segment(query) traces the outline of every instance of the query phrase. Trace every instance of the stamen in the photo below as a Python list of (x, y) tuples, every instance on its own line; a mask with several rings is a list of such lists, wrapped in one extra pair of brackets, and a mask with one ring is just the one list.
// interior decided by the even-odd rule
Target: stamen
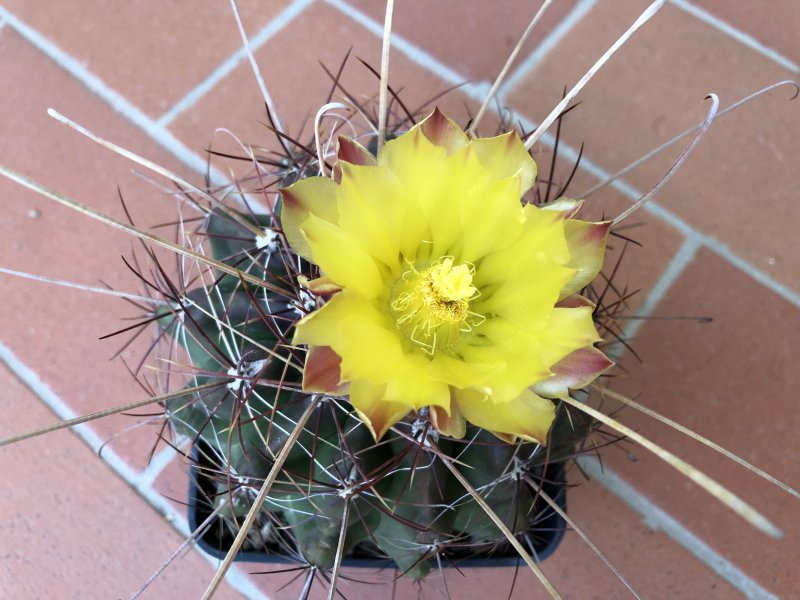
[(468, 333), (485, 321), (485, 317), (469, 310), (470, 302), (481, 294), (471, 283), (476, 269), (471, 263), (454, 264), (454, 257), (444, 256), (420, 272), (409, 262), (409, 269), (403, 273), (397, 285), (397, 292), (390, 304), (391, 309), (398, 314), (395, 323), (408, 339), (432, 356), (438, 348), (446, 350), (454, 345), (463, 333)]

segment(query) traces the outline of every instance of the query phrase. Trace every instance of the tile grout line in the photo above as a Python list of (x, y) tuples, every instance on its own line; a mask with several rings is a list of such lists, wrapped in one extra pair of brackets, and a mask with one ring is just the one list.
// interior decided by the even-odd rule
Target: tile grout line
[[(185, 95), (155, 122), (156, 126), (166, 129), (175, 119), (193, 106), (225, 77), (247, 58), (247, 52), (241, 47), (219, 65), (208, 77)], [(283, 10), (254, 36), (249, 40), (253, 53), (283, 29), (304, 11), (315, 0), (295, 0)]]
[[(681, 218), (656, 202), (652, 201), (644, 206), (644, 210), (660, 219), (686, 236), (695, 238), (704, 246), (745, 273), (762, 285), (794, 305), (800, 308), (800, 292), (790, 288), (735, 254), (726, 244), (697, 230)], [(450, 84), (456, 85), (464, 82), (465, 78), (427, 53), (396, 34), (392, 34), (392, 46), (410, 59)], [(384, 28), (370, 17), (341, 0), (326, 0), (326, 2), (380, 38)], [(600, 180), (608, 179), (611, 174), (584, 156), (581, 160), (581, 170)], [(471, 83), (463, 86), (459, 89), (476, 101), (481, 102), (490, 84), (486, 81), (477, 84)], [(609, 185), (634, 202), (644, 194), (623, 180), (616, 180)], [(576, 161), (579, 153), (562, 139), (559, 148), (566, 159)], [(529, 119), (516, 115), (518, 119), (526, 129), (533, 130), (537, 124)], [(554, 137), (548, 133), (540, 140), (551, 149), (554, 144)]]
[[(646, 317), (653, 315), (662, 300), (672, 286), (682, 274), (695, 257), (702, 244), (698, 237), (690, 234), (685, 239), (672, 258), (669, 263), (653, 286), (640, 307), (634, 311), (633, 316)], [(646, 319), (633, 319), (623, 329), (623, 339), (627, 341), (631, 340), (645, 323)], [(613, 359), (619, 358), (625, 348), (621, 342), (614, 343), (607, 354)]]
[[(100, 95), (117, 110), (164, 145), (162, 137), (153, 135), (153, 128), (164, 128), (179, 115), (193, 105), (246, 57), (243, 49), (232, 55), (202, 83), (185, 96), (169, 111), (154, 123), (136, 107), (87, 71), (82, 77), (76, 73), (75, 65), (69, 64), (72, 59), (38, 33), (18, 21), (12, 26), (36, 46), (86, 85), (88, 79), (97, 79), (86, 86), (96, 92), (98, 87), (107, 88)], [(137, 474), (112, 450), (106, 449), (103, 457), (106, 463), (154, 507), (183, 535), (189, 535), (186, 520), (172, 512), (172, 507), (152, 487), (153, 482), (175, 456), (174, 449), (166, 448), (157, 454), (145, 470)], [(0, 344), (0, 361), (52, 410), (64, 418), (69, 418), (76, 414), (42, 382), (36, 374), (23, 364), (4, 346)], [(529, 72), (594, 5), (597, 0), (583, 0), (562, 22), (555, 37), (551, 34), (545, 41), (513, 75), (507, 86), (508, 90), (522, 77)], [(641, 312), (649, 314), (674, 280), (690, 260), (700, 245), (696, 239), (688, 238), (653, 289), (658, 292), (658, 298), (651, 292)], [(311, 0), (298, 0), (266, 26), (253, 38), (253, 50), (259, 48), (310, 4)], [(86, 424), (74, 428), (76, 434), (95, 452), (103, 443), (100, 439)], [(408, 44), (402, 51), (407, 54), (416, 54), (417, 62), (437, 63), (436, 73), (446, 68), (424, 52), (414, 53), (412, 44)], [(470, 84), (470, 95), (484, 94), (488, 83), (480, 85)], [(0, 29), (9, 21), (0, 6)], [(328, 0), (340, 10), (347, 5), (334, 0)], [(450, 78), (454, 83), (459, 76), (452, 72)], [(265, 597), (256, 589), (256, 595), (251, 597)], [(170, 144), (169, 150), (175, 155), (175, 148)], [(244, 580), (245, 586), (252, 587), (251, 582)], [(61, 61), (55, 58), (54, 54), (60, 54)], [(234, 579), (242, 574), (232, 573)]]
[[(680, 217), (657, 202), (652, 201), (643, 206), (644, 211), (653, 215), (686, 236), (696, 239), (702, 245), (740, 270), (762, 285), (797, 307), (800, 307), (800, 292), (787, 286), (739, 256), (725, 243), (696, 229)], [(608, 185), (620, 192), (630, 200), (635, 201), (642, 197), (644, 193), (620, 178)], [(600, 180), (604, 180), (610, 177), (610, 173), (584, 156), (581, 160), (581, 168), (587, 173)], [(568, 160), (576, 161), (579, 155), (577, 151), (561, 140), (559, 148)], [(529, 129), (535, 128), (535, 123), (521, 116), (519, 120)], [(549, 147), (553, 147), (554, 138), (548, 133), (542, 139)]]
[(154, 454), (145, 468), (138, 474), (142, 482), (152, 487), (156, 480), (167, 467), (177, 458), (178, 454), (175, 449), (168, 445)]
[[(206, 163), (169, 132), (166, 126), (172, 119), (154, 120), (40, 33), (0, 6), (0, 30), (9, 25), (35, 47), (108, 104), (116, 111), (148, 135), (179, 160), (197, 172), (205, 173)], [(103, 461), (154, 508), (183, 536), (188, 537), (190, 533), (186, 519), (174, 512), (171, 506), (153, 487), (153, 483), (174, 458), (176, 454), (172, 448), (166, 448), (156, 454), (146, 468), (138, 474), (113, 450), (105, 448), (101, 456)], [(75, 412), (44, 383), (36, 373), (16, 358), (10, 350), (0, 343), (0, 362), (6, 367), (33, 393), (56, 414), (65, 419), (77, 416)], [(243, 48), (217, 68), (210, 77), (181, 100), (170, 112), (173, 119), (197, 101), (240, 62), (247, 56)], [(304, 10), (314, 0), (295, 0), (291, 5), (259, 31), (252, 41), (254, 50), (260, 47)], [(270, 600), (238, 569), (234, 566), (226, 578), (229, 584), (249, 598), (260, 600)], [(73, 428), (76, 435), (96, 453), (103, 445), (102, 439), (87, 425), (83, 424)], [(210, 565), (216, 566), (218, 561), (202, 552), (198, 552)], [(227, 182), (226, 178), (218, 172), (212, 172), (213, 181)]]
[[(198, 173), (206, 173), (206, 163), (167, 130), (167, 124), (179, 114), (191, 106), (247, 56), (242, 48), (214, 71), (210, 77), (186, 96), (167, 113), (173, 118), (155, 121), (121, 94), (111, 88), (74, 58), (0, 5), (0, 30), (8, 25), (35, 47), (129, 121), (143, 131), (171, 154)], [(175, 513), (164, 497), (153, 488), (153, 483), (176, 455), (173, 449), (167, 448), (157, 453), (142, 473), (137, 473), (113, 450), (106, 448), (102, 454), (103, 461), (154, 508), (184, 537), (191, 535), (186, 518)], [(16, 358), (10, 350), (0, 343), (0, 361), (33, 393), (56, 414), (65, 419), (78, 415), (44, 383), (36, 373)], [(252, 40), (254, 49), (261, 46), (302, 12), (314, 0), (297, 0), (268, 23)], [(226, 578), (229, 584), (247, 597), (257, 600), (270, 600), (237, 567), (231, 567)], [(104, 443), (88, 425), (83, 424), (73, 428), (76, 435), (96, 453)], [(214, 168), (211, 174), (213, 182), (224, 183), (228, 180)], [(217, 566), (218, 560), (197, 551), (210, 565)]]
[[(158, 136), (153, 135), (153, 129), (162, 128), (116, 92), (108, 87), (75, 60), (0, 6), (0, 27), (8, 23), (32, 43), (92, 90), (96, 92), (114, 108), (158, 141)], [(693, 234), (714, 252), (794, 304), (800, 305), (800, 296), (795, 292), (739, 257), (724, 244), (695, 230), (681, 219), (652, 202), (646, 209), (688, 236)], [(410, 58), (450, 83), (463, 83), (464, 78), (409, 42), (395, 35), (395, 46)], [(273, 26), (274, 21), (280, 20), (282, 28), (314, 0), (296, 0), (255, 36), (267, 38), (259, 41), (259, 45), (274, 35), (278, 29)], [(325, 0), (330, 4), (376, 34), (382, 34), (382, 28), (369, 17), (340, 0)], [(478, 84), (469, 84), (463, 88), (472, 98), (481, 99), (490, 83), (482, 82)], [(631, 199), (637, 199), (641, 194), (622, 180), (610, 184)], [(192, 158), (187, 160), (183, 152), (177, 152), (171, 147), (166, 148), (190, 167), (200, 158), (173, 137), (185, 152), (192, 154)], [(604, 178), (609, 174), (584, 158), (581, 167), (594, 176)], [(684, 0), (670, 0), (682, 9), (707, 15)], [(590, 10), (597, 0), (581, 0), (579, 7), (584, 6), (586, 11)], [(577, 154), (574, 149), (561, 143), (567, 154), (576, 158)], [(224, 65), (238, 56), (238, 51), (214, 72), (224, 70)], [(188, 94), (193, 96), (204, 83)], [(213, 74), (208, 78), (217, 83), (218, 79)], [(726, 25), (718, 20), (714, 20), (715, 26), (719, 23)], [(198, 171), (205, 169), (205, 162), (201, 160), (203, 168)], [(552, 146), (552, 139), (546, 141)], [(172, 109), (177, 109), (181, 101)]]
[[(770, 289), (800, 307), (800, 294), (787, 288), (734, 254), (726, 245), (699, 232), (679, 217), (656, 203), (652, 202), (645, 206), (645, 210), (671, 225), (686, 236), (686, 240), (677, 251), (646, 299), (643, 308), (654, 310), (672, 284), (692, 259), (700, 247), (706, 246)], [(656, 523), (663, 532), (751, 598), (762, 600), (775, 598), (723, 557), (719, 555), (677, 521), (641, 495), (628, 483), (618, 477), (616, 489), (623, 489), (619, 493), (625, 501), (634, 498), (633, 493), (645, 502), (638, 505), (637, 510), (651, 517), (651, 523)], [(392, 39), (393, 46), (413, 61), (452, 84), (465, 81), (460, 75), (425, 52), (394, 33)], [(377, 36), (382, 36), (382, 27), (369, 17), (341, 0), (325, 0), (330, 4)], [(642, 194), (625, 181), (616, 180), (611, 185), (631, 200), (636, 201)], [(584, 157), (580, 166), (587, 172), (601, 180), (608, 178), (610, 174)], [(483, 85), (469, 84), (460, 88), (475, 100), (482, 101)], [(561, 142), (560, 148), (575, 161), (578, 155), (574, 148)], [(554, 144), (553, 136), (547, 133), (541, 141), (552, 148)], [(533, 129), (534, 124), (522, 118), (524, 127)]]
[[(197, 156), (187, 156), (184, 152), (192, 153), (177, 140), (172, 138), (184, 148), (178, 149), (172, 144), (163, 144), (164, 140), (157, 135), (152, 135), (155, 129), (160, 128), (168, 135), (167, 126), (175, 117), (190, 107), (234, 68), (247, 57), (243, 48), (236, 52), (214, 70), (210, 76), (183, 98), (166, 114), (157, 121), (151, 119), (123, 96), (109, 87), (76, 60), (51, 42), (44, 36), (23, 22), (0, 5), (0, 29), (8, 24), (27, 40), (109, 104), (119, 113), (148, 134), (183, 162), (199, 172), (205, 172), (205, 163), (198, 169), (201, 164), (196, 161)], [(260, 30), (252, 40), (252, 48), (256, 49), (265, 43), (303, 11), (314, 0), (294, 0), (294, 2)], [(149, 465), (142, 473), (149, 482), (153, 482), (174, 457), (175, 453), (173, 449), (167, 448), (155, 455)]]
[(500, 89), (500, 94), (504, 95), (510, 92), (518, 83), (535, 69), (544, 59), (561, 41), (597, 4), (598, 0), (579, 0), (576, 5), (559, 23), (510, 74)]
[(754, 37), (730, 25), (704, 9), (696, 6), (687, 0), (670, 0), (671, 4), (709, 25), (765, 57), (796, 74), (800, 72), (800, 65), (760, 42)]
[(577, 459), (580, 466), (588, 475), (642, 516), (643, 523), (653, 530), (661, 532), (677, 543), (751, 600), (778, 600), (778, 597), (767, 590), (735, 565), (718, 553), (695, 534), (642, 494), (607, 466), (601, 465), (598, 459), (588, 456), (582, 456)]
[[(181, 109), (180, 104), (207, 82), (200, 85), (157, 121), (151, 119), (48, 40), (0, 7), (0, 28), (9, 24), (35, 46), (102, 98), (116, 110), (148, 134), (183, 162), (199, 172), (205, 172), (205, 163), (167, 131), (157, 132), (175, 117), (167, 118), (173, 110), (179, 109), (177, 114), (188, 108), (191, 104)], [(649, 210), (687, 235), (687, 239), (675, 255), (654, 288), (662, 288), (657, 295), (649, 294), (645, 304), (651, 311), (700, 246), (704, 245), (760, 282), (796, 305), (800, 305), (797, 294), (737, 256), (725, 245), (696, 231), (677, 216), (653, 203)], [(0, 344), (0, 360), (46, 404), (59, 413), (74, 414), (36, 375)], [(797, 72), (798, 66), (744, 34), (682, 0), (670, 0), (676, 5), (728, 34), (762, 54)], [(171, 507), (147, 484), (134, 481), (147, 471), (127, 477), (126, 473), (133, 473), (129, 466), (113, 451), (105, 450), (104, 455), (114, 459), (105, 461), (155, 507), (165, 514), (171, 514)], [(412, 44), (398, 38), (394, 45), (410, 58), (451, 83), (462, 83), (464, 78)], [(361, 14), (362, 20), (355, 15), (359, 12), (340, 0), (326, 0), (333, 6), (375, 33), (371, 19)], [(75, 428), (77, 434), (93, 449), (102, 442), (88, 427), (83, 425)], [(472, 98), (485, 93), (489, 82), (465, 85), (465, 90)], [(618, 182), (614, 187), (630, 198), (638, 197), (633, 188), (624, 182)], [(173, 521), (173, 525), (180, 533), (189, 535), (185, 519), (178, 518), (181, 523)], [(227, 72), (220, 75), (192, 100), (192, 104), (217, 83)], [(303, 4), (301, 11), (312, 0), (298, 0), (283, 12), (288, 12), (294, 5)], [(595, 175), (606, 175), (605, 171), (595, 165), (588, 171)], [(767, 595), (747, 597), (774, 598), (756, 584), (757, 591)], [(165, 466), (173, 457), (166, 457), (166, 450), (160, 453)], [(596, 0), (583, 0), (580, 6), (587, 5), (591, 8)], [(740, 572), (723, 558), (717, 557), (725, 564)], [(261, 35), (273, 23), (269, 23), (257, 36)], [(224, 67), (224, 62), (207, 80)], [(258, 599), (265, 596), (255, 589)], [(701, 540), (695, 538), (696, 543), (706, 546)], [(675, 521), (666, 514), (662, 514), (667, 520)], [(675, 527), (683, 528), (679, 523), (674, 522)], [(620, 479), (622, 485), (629, 485)]]
[(781, 283), (743, 259), (730, 249), (728, 245), (713, 238), (708, 238), (704, 236), (703, 244), (720, 257), (747, 274), (765, 287), (776, 293), (797, 307), (800, 307), (800, 293), (791, 288)]
[[(145, 133), (162, 147), (195, 172), (205, 175), (207, 168), (207, 162), (191, 150), (165, 128), (158, 127), (155, 121), (121, 94), (111, 88), (102, 80), (91, 72), (79, 61), (64, 51), (40, 33), (22, 21), (0, 5), (0, 17), (27, 41), (65, 70), (89, 90), (103, 100), (114, 110)], [(212, 167), (211, 175), (213, 182), (222, 184), (227, 181), (220, 171)]]
[[(800, 292), (787, 286), (739, 256), (725, 243), (697, 230), (680, 217), (657, 202), (652, 201), (644, 205), (643, 210), (653, 215), (686, 236), (695, 238), (705, 247), (743, 272), (759, 283), (795, 306), (800, 308)], [(631, 201), (635, 201), (642, 197), (643, 193), (627, 182), (618, 178), (609, 185)], [(610, 177), (610, 173), (583, 155), (580, 167), (583, 171), (602, 181)], [(559, 150), (569, 160), (575, 162), (580, 154), (567, 143), (560, 141)], [(537, 124), (523, 117), (518, 117), (519, 121), (528, 129), (533, 130)], [(552, 149), (554, 138), (549, 133), (542, 136), (542, 142)]]
[[(465, 91), (472, 97), (480, 97), (482, 100), (491, 88), (491, 82), (483, 81), (475, 83), (470, 81), (437, 59), (427, 52), (393, 32), (391, 42), (393, 48), (399, 51), (412, 61), (422, 66), (451, 85), (460, 85), (460, 90)], [(383, 35), (383, 24), (379, 24), (366, 14), (351, 6), (342, 0), (325, 0), (325, 2), (381, 39)]]
[[(99, 458), (156, 510), (172, 528), (185, 538), (191, 535), (186, 518), (176, 512), (166, 499), (153, 488), (145, 472), (137, 473), (114, 450), (104, 446), (102, 439), (85, 423), (69, 428), (78, 438), (96, 454), (103, 448)], [(78, 416), (34, 371), (13, 354), (4, 344), (0, 343), (0, 364), (6, 368), (32, 393), (46, 406), (61, 419), (69, 419)], [(239, 568), (233, 566), (226, 577), (228, 583), (247, 598), (255, 600), (270, 600), (247, 577)], [(196, 550), (213, 567), (218, 565), (219, 560)]]

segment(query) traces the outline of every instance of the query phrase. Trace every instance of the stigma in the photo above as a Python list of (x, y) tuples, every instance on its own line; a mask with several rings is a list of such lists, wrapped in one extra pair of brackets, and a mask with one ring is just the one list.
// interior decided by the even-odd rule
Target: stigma
[(478, 289), (471, 284), (476, 268), (468, 263), (454, 264), (453, 257), (442, 257), (420, 272), (412, 264), (395, 287), (395, 293), (390, 305), (396, 317), (396, 325), (408, 340), (430, 355), (438, 351), (450, 351), (463, 334), (470, 331), (486, 319), (470, 310), (470, 302), (479, 295)]

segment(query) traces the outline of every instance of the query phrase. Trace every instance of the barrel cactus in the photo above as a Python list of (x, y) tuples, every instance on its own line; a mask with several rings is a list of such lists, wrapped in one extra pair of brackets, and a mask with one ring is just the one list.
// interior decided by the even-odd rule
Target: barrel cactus
[(157, 315), (164, 332), (182, 347), (193, 369), (188, 387), (201, 389), (167, 403), (168, 420), (180, 440), (190, 440), (200, 492), (198, 522), (206, 520), (214, 545), (228, 547), (266, 480), (271, 482), (242, 549), (285, 553), (320, 569), (336, 569), (344, 555), (387, 557), (407, 576), (421, 580), (438, 560), (498, 553), (515, 538), (536, 556), (559, 528), (565, 500), (563, 462), (577, 454), (595, 422), (558, 399), (587, 385), (612, 364), (598, 349), (594, 305), (580, 294), (601, 268), (609, 224), (576, 220), (579, 203), (565, 198), (537, 205), (520, 199), (534, 186), (537, 167), (515, 132), (475, 140), (438, 110), (373, 153), (353, 139), (340, 137), (330, 174), (324, 164), (284, 160), (259, 187), (282, 186), (280, 201), (273, 214), (260, 215), (219, 205), (208, 211), (201, 234), (216, 267), (191, 290), (173, 294), (174, 301)]
[[(1, 165), (0, 175), (147, 242), (148, 268), (138, 274), (156, 294), (146, 300), (146, 318), (123, 332), (157, 321), (164, 394), (0, 440), (0, 446), (111, 414), (162, 402), (176, 445), (193, 463), (194, 536), (227, 555), (203, 598), (213, 595), (233, 556), (241, 550), (280, 554), (309, 568), (304, 598), (316, 572), (330, 572), (329, 598), (336, 596), (338, 571), (346, 556), (378, 558), (418, 582), (436, 565), (462, 558), (508, 553), (524, 559), (553, 598), (559, 595), (535, 563), (553, 550), (566, 521), (565, 466), (577, 455), (624, 436), (643, 445), (766, 533), (780, 538), (780, 531), (744, 501), (690, 465), (584, 401), (591, 390), (654, 417), (723, 454), (798, 498), (799, 493), (709, 440), (594, 382), (613, 364), (599, 347), (603, 335), (621, 335), (613, 317), (629, 296), (607, 280), (594, 291), (612, 229), (650, 200), (683, 162), (719, 114), (716, 95), (704, 122), (646, 155), (646, 159), (696, 130), (691, 142), (654, 188), (612, 221), (591, 222), (579, 218), (582, 202), (564, 196), (569, 183), (556, 188), (553, 168), (543, 184), (529, 150), (569, 109), (573, 98), (606, 61), (665, 1), (655, 0), (527, 138), (501, 122), (496, 137), (479, 138), (477, 126), (503, 80), (504, 69), (469, 127), (460, 127), (437, 110), (418, 123), (387, 83), (392, 4), (388, 1), (378, 107), (356, 102), (333, 75), (349, 105), (328, 101), (316, 114), (312, 144), (300, 144), (272, 120), (280, 151), (262, 151), (241, 145), (256, 174), (227, 188), (201, 188), (101, 138), (51, 110), (51, 116), (173, 181), (183, 205), (205, 212), (198, 231), (186, 231), (194, 219), (181, 219), (180, 245), (100, 213)], [(155, 246), (185, 258), (177, 282), (161, 267)], [(327, 132), (320, 126), (329, 110), (351, 111)], [(622, 575), (576, 526), (576, 531), (629, 589)], [(798, 84), (784, 80), (729, 107), (725, 113), (778, 86)], [(364, 117), (369, 133), (359, 137), (352, 116)], [(248, 201), (259, 195), (267, 211), (252, 211)], [(268, 119), (273, 115), (269, 94), (263, 89)], [(612, 183), (617, 173), (585, 194)], [(506, 63), (510, 68), (525, 36)], [(339, 136), (343, 122), (353, 136)], [(392, 115), (394, 100), (405, 115)], [(544, 3), (525, 35), (550, 3)]]

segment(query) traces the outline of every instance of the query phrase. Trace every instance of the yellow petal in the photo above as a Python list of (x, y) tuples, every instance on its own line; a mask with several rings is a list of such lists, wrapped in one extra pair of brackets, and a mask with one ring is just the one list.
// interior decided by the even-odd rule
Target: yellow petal
[[(517, 240), (523, 229), (524, 211), (520, 204), (518, 189), (518, 182), (514, 177), (500, 180), (487, 181), (481, 185), (472, 184), (471, 189), (463, 190), (453, 189), (454, 194), (460, 194), (460, 219), (462, 231), (461, 246), (458, 256), (461, 261), (476, 262), (488, 254), (501, 251)], [(464, 177), (466, 183), (471, 183)]]
[[(482, 287), (480, 297), (474, 302), (474, 310), (481, 314), (495, 314), (506, 318), (526, 327), (530, 333), (540, 329), (559, 297), (560, 290), (574, 277), (574, 270), (553, 263), (548, 255), (537, 253), (521, 254), (508, 253), (502, 263), (506, 277), (499, 283)], [(498, 265), (499, 260), (492, 263)], [(481, 270), (487, 267), (482, 265)]]
[(426, 373), (428, 358), (416, 354), (405, 354), (404, 359), (395, 364), (395, 376), (387, 381), (386, 397), (393, 401), (397, 402), (418, 410), (427, 406), (439, 406), (449, 410), (450, 404), (450, 390), (448, 385), (432, 378)]
[(357, 166), (342, 163), (342, 177), (338, 197), (339, 225), (349, 238), (358, 243), (365, 252), (395, 272), (402, 264), (400, 259), (401, 241), (408, 203), (402, 195), (402, 190), (396, 178), (386, 168)]
[(592, 316), (593, 309), (587, 306), (576, 308), (554, 308), (550, 315), (547, 326), (538, 332), (537, 336), (540, 342), (540, 354), (544, 363), (551, 367), (573, 351), (592, 345), (602, 339), (598, 334)]
[(495, 179), (503, 179), (514, 176), (519, 177), (520, 189), (517, 195), (521, 197), (526, 192), (533, 186), (537, 173), (536, 163), (525, 148), (517, 133), (513, 131), (496, 137), (475, 139), (473, 143), (479, 159), (484, 166), (491, 172)]
[(373, 166), (377, 164), (375, 157), (365, 148), (353, 139), (342, 136), (337, 137), (337, 160), (341, 162), (346, 162), (355, 165), (366, 165)]
[(444, 256), (456, 256), (459, 262), (472, 259), (464, 255), (463, 246), (481, 224), (476, 218), (477, 214), (485, 215), (488, 201), (502, 209), (502, 203), (494, 203), (496, 190), (490, 187), (492, 183), (488, 173), (480, 164), (470, 146), (465, 146), (462, 150), (437, 162), (431, 161), (420, 170), (407, 188), (407, 193), (417, 201), (419, 208), (417, 217), (429, 223), (429, 235), (416, 241), (419, 248), (416, 256), (423, 260), (434, 260)]
[(399, 179), (405, 182), (412, 182), (415, 177), (427, 172), (426, 169), (432, 165), (441, 164), (447, 156), (447, 149), (436, 145), (429, 140), (417, 126), (405, 134), (395, 139), (387, 141), (380, 151), (377, 158), (379, 166), (385, 167), (392, 171)]
[(388, 401), (403, 405), (406, 411), (436, 404), (449, 410), (450, 395), (448, 384), (428, 375), (429, 359), (416, 353), (408, 353), (404, 348), (404, 340), (393, 323), (370, 303), (351, 291), (345, 290), (335, 295), (325, 306), (306, 317), (297, 324), (293, 343), (305, 343), (312, 347), (329, 346), (335, 354), (341, 357), (339, 383), (358, 381), (384, 385), (382, 395)]
[(404, 368), (405, 360), (401, 337), (393, 322), (372, 304), (354, 292), (346, 289), (332, 297), (324, 306), (305, 317), (296, 326), (293, 343), (314, 346), (329, 346), (341, 359), (341, 381), (364, 379), (374, 382), (384, 382), (397, 378)]
[(406, 416), (410, 408), (402, 404), (390, 401), (385, 398), (386, 384), (374, 384), (361, 380), (351, 381), (350, 390), (350, 400), (359, 417), (370, 430), (375, 440), (379, 441), (392, 426)]
[[(449, 192), (457, 174), (447, 159), (447, 149), (432, 144), (418, 127), (408, 133), (386, 143), (379, 153), (378, 166), (391, 172), (399, 183), (396, 193), (405, 210), (403, 220), (395, 223), (393, 227), (400, 234), (400, 250), (405, 260), (425, 262), (449, 252), (451, 245), (461, 239), (457, 208), (449, 203), (453, 196)], [(374, 190), (379, 199), (384, 190)]]
[(500, 318), (494, 318), (481, 326), (486, 336), (475, 341), (484, 341), (483, 345), (474, 345), (466, 344), (458, 350), (468, 365), (487, 363), (493, 360), (503, 365), (503, 369), (484, 378), (479, 385), (471, 386), (493, 396), (493, 400), (498, 403), (507, 402), (514, 399), (523, 389), (550, 376), (549, 364), (545, 364), (542, 359), (540, 345), (537, 336), (528, 334), (513, 323)]
[(442, 407), (432, 406), (430, 413), (432, 422), (434, 426), (441, 434), (457, 439), (462, 439), (466, 432), (466, 421), (460, 411), (456, 402), (451, 402), (450, 415)]
[(289, 244), (297, 254), (314, 263), (311, 251), (304, 237), (300, 231), (300, 225), (312, 214), (326, 221), (336, 223), (338, 218), (337, 205), (337, 185), (333, 180), (323, 177), (311, 177), (301, 180), (287, 188), (280, 190), (282, 201), (280, 213), (281, 226)]
[(564, 288), (561, 293), (562, 298), (569, 296), (578, 292), (591, 282), (597, 275), (602, 267), (608, 236), (612, 223), (608, 222), (595, 223), (571, 219), (567, 219), (565, 223), (565, 234), (571, 257), (568, 265), (576, 270), (576, 275)]
[(372, 299), (387, 293), (386, 285), (376, 263), (364, 249), (338, 226), (328, 221), (311, 214), (299, 227), (310, 249), (314, 261), (331, 281), (344, 288), (354, 290), (367, 299)]
[(404, 348), (402, 336), (392, 322), (373, 305), (348, 289), (337, 294), (324, 306), (306, 317), (297, 324), (293, 343), (298, 344), (305, 343), (311, 347), (328, 346), (341, 359), (337, 384), (356, 381), (375, 384), (383, 384), (382, 396), (388, 401), (403, 405), (406, 411), (432, 405), (437, 405), (449, 410), (450, 396), (448, 384), (430, 376), (428, 372), (430, 361), (426, 356), (407, 352)]
[(426, 370), (427, 376), (455, 387), (461, 388), (487, 386), (491, 378), (503, 372), (506, 367), (506, 362), (498, 355), (493, 356), (489, 362), (466, 361), (462, 358), (457, 358), (443, 352), (432, 357)]
[(569, 354), (551, 367), (553, 375), (547, 379), (536, 384), (532, 388), (536, 394), (549, 398), (557, 398), (567, 394), (572, 389), (580, 389), (586, 387), (604, 372), (615, 364), (600, 351), (593, 347), (585, 347), (577, 350)]
[[(528, 259), (538, 254), (546, 255), (553, 264), (566, 266), (570, 259), (570, 252), (565, 235), (565, 222), (562, 213), (541, 210), (531, 204), (524, 206), (523, 213), (524, 221), (519, 232), (515, 237), (513, 243), (486, 256), (477, 270), (475, 277), (476, 285), (480, 287), (493, 283), (508, 282), (509, 269), (513, 269), (521, 277), (527, 263)], [(535, 278), (540, 277), (536, 273)]]
[(560, 212), (568, 219), (574, 217), (583, 205), (584, 200), (580, 199), (573, 199), (565, 197), (561, 197), (546, 204), (541, 204), (537, 207), (542, 210), (548, 210)]
[(555, 416), (555, 405), (550, 401), (540, 397), (526, 388), (519, 396), (509, 402), (501, 403), (494, 403), (491, 397), (474, 390), (456, 390), (454, 396), (455, 401), (465, 418), (470, 422), (493, 433), (515, 436), (532, 442), (545, 443), (547, 439), (547, 433)]
[(426, 118), (416, 126), (420, 129), (427, 139), (436, 145), (445, 148), (449, 154), (453, 154), (468, 144), (469, 138), (465, 132), (454, 122), (448, 118), (436, 107), (431, 115)]

